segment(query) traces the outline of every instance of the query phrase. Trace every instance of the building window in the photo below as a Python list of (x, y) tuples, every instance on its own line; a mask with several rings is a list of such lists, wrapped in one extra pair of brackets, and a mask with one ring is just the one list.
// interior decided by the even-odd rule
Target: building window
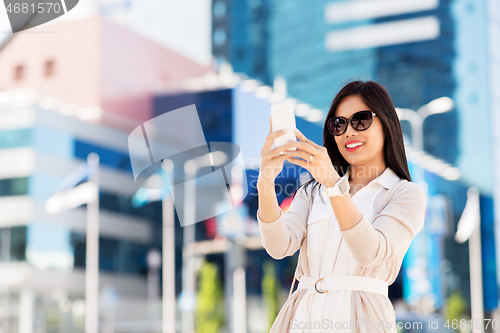
[(93, 152), (99, 155), (99, 160), (101, 164), (117, 169), (126, 171), (132, 174), (132, 168), (129, 156), (127, 152), (111, 150), (111, 149), (77, 140), (74, 140), (74, 156), (82, 159), (86, 160), (88, 155)]
[(213, 13), (215, 18), (221, 18), (225, 16), (226, 14), (226, 4), (222, 1), (216, 1), (213, 7)]
[[(146, 276), (148, 270), (146, 260), (149, 247), (143, 244), (138, 244), (124, 239), (120, 239), (104, 237), (99, 237), (99, 270), (121, 275), (136, 276)], [(76, 232), (71, 232), (71, 240), (74, 251), (74, 267), (79, 268), (85, 268), (86, 264), (86, 236)]]
[(214, 32), (213, 37), (213, 41), (215, 45), (220, 46), (224, 45), (226, 42), (226, 32), (225, 30), (221, 28), (217, 28)]
[(21, 226), (17, 227), (11, 227), (11, 238), (10, 261), (25, 261), (26, 259), (27, 232), (26, 226)]
[(21, 178), (1, 179), (0, 182), (0, 197), (6, 196), (27, 195), (28, 191), (29, 180), (26, 176)]
[(55, 71), (55, 61), (53, 60), (49, 60), (45, 62), (44, 72), (44, 76), (47, 77), (51, 77), (54, 75)]
[(14, 69), (14, 79), (15, 81), (19, 81), (23, 79), (25, 74), (24, 71), (25, 71), (24, 66), (25, 65), (17, 65)]
[(4, 228), (0, 229), (0, 261), (26, 261), (26, 255), (27, 233), (26, 226), (20, 226), (16, 227)]
[(12, 148), (23, 147), (31, 145), (32, 140), (32, 131), (29, 127), (24, 129), (20, 129), (0, 131), (0, 149), (7, 149)]

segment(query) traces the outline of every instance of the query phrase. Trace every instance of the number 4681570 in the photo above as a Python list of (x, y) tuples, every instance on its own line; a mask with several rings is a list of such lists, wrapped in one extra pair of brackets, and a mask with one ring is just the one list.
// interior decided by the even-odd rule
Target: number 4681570
[(26, 3), (9, 3), (5, 10), (9, 13), (34, 13), (32, 14), (39, 13), (60, 13), (61, 9), (61, 4), (56, 2), (57, 3), (52, 3), (46, 2), (48, 3), (38, 3), (36, 7), (34, 2), (30, 4)]
[[(448, 319), (443, 326), (449, 329), (451, 328), (457, 330), (460, 326), (460, 329), (473, 329), (473, 320), (471, 319), (467, 321), (466, 319), (461, 319), (458, 323), (458, 319), (453, 319), (450, 325), (450, 320)], [(497, 323), (495, 319), (489, 319), (485, 318), (484, 321), (485, 326), (483, 327), (486, 329), (488, 328), (490, 324), (495, 331), (497, 327)], [(475, 322), (475, 328), (481, 328), (482, 323), (480, 319), (476, 319)]]

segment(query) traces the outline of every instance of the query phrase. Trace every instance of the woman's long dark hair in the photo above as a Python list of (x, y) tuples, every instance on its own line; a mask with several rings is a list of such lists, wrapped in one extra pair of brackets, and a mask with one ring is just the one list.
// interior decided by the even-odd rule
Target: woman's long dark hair
[[(384, 145), (384, 157), (386, 165), (392, 169), (398, 177), (411, 181), (411, 177), (409, 171), (404, 146), (403, 136), (400, 122), (391, 98), (386, 88), (382, 85), (373, 81), (361, 81), (357, 80), (349, 83), (342, 88), (335, 97), (332, 103), (327, 116), (323, 132), (324, 146), (327, 150), (333, 165), (340, 176), (345, 175), (350, 165), (343, 157), (338, 148), (334, 137), (328, 130), (326, 125), (329, 119), (334, 117), (337, 108), (344, 98), (353, 95), (358, 95), (371, 110), (376, 113), (382, 123), (385, 136)], [(302, 187), (306, 188), (309, 184), (313, 183), (313, 190), (319, 183), (314, 178), (302, 184), (295, 192), (294, 195)]]

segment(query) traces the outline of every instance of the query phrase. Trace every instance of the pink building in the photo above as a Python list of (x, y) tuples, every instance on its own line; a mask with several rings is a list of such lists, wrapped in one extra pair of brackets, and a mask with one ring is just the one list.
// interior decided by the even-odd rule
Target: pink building
[(81, 107), (100, 107), (104, 112), (119, 115), (140, 122), (150, 119), (152, 110), (152, 95), (177, 90), (183, 79), (215, 72), (212, 66), (203, 66), (167, 49), (101, 17), (97, 16), (76, 21), (56, 21), (17, 34), (0, 49), (0, 91), (22, 88), (32, 89), (44, 95), (57, 98), (66, 103), (73, 103)]

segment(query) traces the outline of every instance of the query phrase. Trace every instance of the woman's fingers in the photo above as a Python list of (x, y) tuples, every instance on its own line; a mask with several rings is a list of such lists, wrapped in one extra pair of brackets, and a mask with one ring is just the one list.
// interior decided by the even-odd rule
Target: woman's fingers
[(280, 146), (276, 147), (268, 152), (269, 156), (271, 156), (273, 157), (277, 155), (281, 152), (290, 149), (293, 145), (293, 143), (287, 143), (287, 144)]
[(278, 130), (278, 131), (270, 133), (267, 137), (264, 145), (266, 150), (263, 152), (266, 152), (270, 150), (275, 139), (280, 136), (285, 134), (286, 130)]
[(297, 151), (292, 150), (290, 151), (285, 152), (286, 155), (291, 158), (294, 157), (302, 158), (304, 160), (309, 160), (311, 154), (308, 153), (300, 150), (295, 150)]
[(261, 175), (266, 179), (272, 179), (274, 180), (279, 173), (282, 167), (284, 162), (287, 158), (286, 154), (274, 156), (268, 153), (261, 157), (261, 162), (259, 174), (259, 179)]
[(317, 148), (321, 147), (313, 141), (306, 138), (304, 134), (297, 129), (295, 129), (295, 133), (298, 139), (300, 139), (300, 141), (309, 143), (310, 144)]
[[(286, 144), (282, 146), (277, 147), (271, 150), (273, 143), (276, 138), (286, 134), (286, 130), (278, 130), (273, 132), (271, 115), (270, 118), (270, 131), (266, 138), (263, 149), (261, 151), (261, 174), (264, 173), (264, 179), (270, 179), (272, 176), (274, 180), (280, 171), (284, 162), (287, 158), (286, 154), (278, 155), (281, 151), (291, 148), (290, 144)], [(271, 175), (267, 175), (267, 173), (271, 173)], [(261, 178), (260, 174), (258, 178)]]
[(310, 156), (311, 154), (316, 155), (317, 153), (317, 149), (310, 144), (309, 142), (293, 141), (291, 143), (292, 146), (297, 147), (298, 150), (303, 151), (309, 154)]
[(309, 163), (303, 160), (299, 159), (292, 158), (288, 157), (287, 160), (291, 163), (295, 164), (301, 167), (310, 171), (311, 172), (309, 169), (310, 166)]
[(296, 128), (295, 127), (294, 133), (295, 131), (295, 134), (300, 141), (307, 142), (312, 140), (307, 139), (303, 133)]

